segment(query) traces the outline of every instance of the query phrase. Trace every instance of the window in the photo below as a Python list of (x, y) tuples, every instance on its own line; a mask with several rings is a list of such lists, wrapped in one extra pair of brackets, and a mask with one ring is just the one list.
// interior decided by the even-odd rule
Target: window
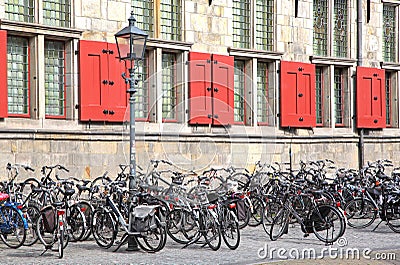
[(264, 62), (258, 62), (257, 65), (257, 120), (258, 124), (265, 125), (269, 124), (268, 123), (268, 119), (270, 107), (268, 97), (269, 97), (268, 88), (268, 64)]
[(162, 114), (162, 118), (168, 120), (176, 120), (176, 108), (175, 110), (176, 104), (176, 54), (172, 53), (163, 53), (162, 56)]
[(245, 120), (245, 62), (240, 60), (235, 60), (234, 63), (234, 121), (237, 122), (244, 122)]
[(391, 74), (390, 72), (386, 72), (385, 75), (385, 85), (386, 103), (386, 125), (389, 127), (391, 127), (392, 120), (391, 119), (392, 108), (391, 99), (392, 94), (391, 91), (392, 89)]
[(347, 52), (348, 44), (348, 6), (347, 0), (335, 0), (334, 3), (334, 27), (333, 25), (334, 31), (333, 42), (334, 56), (339, 57), (347, 57), (348, 51)]
[(313, 39), (314, 55), (327, 56), (328, 52), (328, 44), (327, 46), (328, 40), (328, 4), (326, 0), (314, 0), (313, 8), (314, 16), (314, 26)]
[(180, 0), (161, 0), (160, 4), (161, 16), (160, 22), (161, 26), (161, 38), (167, 40), (181, 40), (181, 20), (182, 22), (181, 13), (181, 7)]
[(139, 119), (147, 119), (148, 117), (149, 102), (148, 85), (148, 79), (147, 81), (148, 75), (148, 54), (146, 53), (144, 60), (139, 64), (138, 68), (138, 72), (142, 74), (140, 75), (139, 79), (138, 88), (136, 94), (135, 93), (136, 99), (136, 109), (135, 117)]
[(29, 42), (27, 38), (12, 36), (7, 36), (7, 44), (8, 76), (7, 80), (8, 86), (8, 112), (10, 115), (27, 116), (29, 115), (29, 49), (28, 42)]
[(132, 3), (132, 8), (136, 22), (136, 26), (144, 31), (149, 34), (149, 37), (154, 37), (154, 1), (152, 0), (133, 0)]
[(69, 0), (43, 0), (43, 23), (47, 25), (53, 26), (66, 27), (70, 27), (70, 5)]
[(250, 4), (250, 0), (233, 0), (233, 46), (236, 48), (250, 48), (250, 20), (251, 22), (250, 15), (251, 9)]
[(345, 88), (346, 84), (345, 79), (345, 75), (346, 73), (344, 68), (335, 68), (334, 71), (334, 94), (335, 116), (335, 125), (341, 127), (339, 126), (344, 126), (344, 114)]
[(323, 68), (317, 66), (316, 69), (316, 122), (317, 126), (322, 126), (323, 124)]
[(255, 24), (255, 33), (256, 41), (255, 39), (256, 46), (255, 48), (259, 50), (264, 50), (273, 51), (273, 29), (274, 1), (272, 0), (256, 0)]
[(60, 41), (46, 41), (44, 50), (45, 70), (45, 113), (47, 116), (60, 117), (65, 117), (65, 52), (64, 43)]
[(33, 0), (6, 0), (5, 5), (5, 11), (6, 19), (16, 21), (33, 23), (35, 18), (34, 19), (35, 1)]
[(396, 38), (396, 7), (392, 5), (384, 4), (383, 5), (383, 60), (386, 62), (395, 62), (397, 58), (396, 57), (396, 50), (397, 45)]

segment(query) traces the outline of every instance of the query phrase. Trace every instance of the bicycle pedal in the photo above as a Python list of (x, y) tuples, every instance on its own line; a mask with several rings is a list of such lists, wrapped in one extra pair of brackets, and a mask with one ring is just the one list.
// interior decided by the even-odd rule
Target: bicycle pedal
[(309, 236), (311, 234), (307, 233), (306, 233), (302, 236), (305, 238)]

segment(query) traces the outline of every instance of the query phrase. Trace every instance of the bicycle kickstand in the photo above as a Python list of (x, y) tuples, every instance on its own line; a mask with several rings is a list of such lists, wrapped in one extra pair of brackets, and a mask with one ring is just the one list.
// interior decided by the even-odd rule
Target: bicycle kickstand
[(383, 221), (382, 219), (375, 227), (371, 232), (374, 232)]
[(53, 245), (49, 245), (51, 246), (45, 246), (45, 250), (44, 248), (43, 252), (39, 255), (42, 256), (50, 249), (51, 249)]
[(129, 235), (127, 234), (129, 233), (125, 233), (122, 237), (120, 242), (117, 247), (113, 252), (117, 252), (121, 246), (127, 243)]

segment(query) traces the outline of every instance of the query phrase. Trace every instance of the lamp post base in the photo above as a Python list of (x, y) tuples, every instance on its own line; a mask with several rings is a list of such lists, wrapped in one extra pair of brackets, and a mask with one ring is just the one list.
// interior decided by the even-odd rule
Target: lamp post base
[(128, 236), (128, 246), (126, 250), (127, 251), (139, 251), (140, 249), (134, 236)]

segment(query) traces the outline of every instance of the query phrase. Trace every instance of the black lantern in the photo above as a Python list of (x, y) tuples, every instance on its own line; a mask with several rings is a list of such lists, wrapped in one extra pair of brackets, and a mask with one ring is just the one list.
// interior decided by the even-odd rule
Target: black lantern
[(134, 61), (135, 60), (142, 60), (144, 57), (148, 35), (148, 34), (143, 31), (135, 26), (134, 25), (136, 21), (133, 15), (132, 11), (129, 20), (129, 25), (121, 30), (115, 34), (115, 37), (119, 55), (120, 60)]

